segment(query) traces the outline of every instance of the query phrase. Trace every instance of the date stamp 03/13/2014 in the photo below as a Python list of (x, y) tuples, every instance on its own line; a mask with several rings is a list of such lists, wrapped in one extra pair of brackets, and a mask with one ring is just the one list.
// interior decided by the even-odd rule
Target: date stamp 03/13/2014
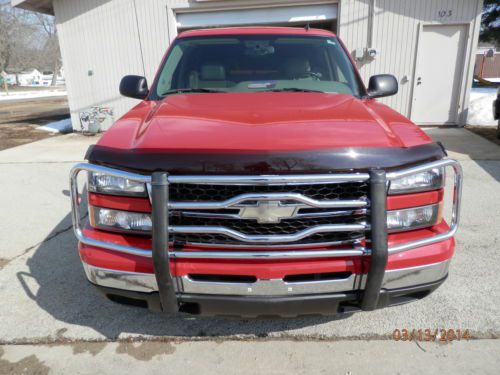
[(441, 328), (429, 329), (431, 328), (423, 329), (407, 329), (405, 328), (401, 329), (395, 328), (392, 334), (392, 339), (395, 341), (410, 341), (431, 342), (439, 341), (443, 342), (458, 341), (467, 341), (472, 338), (469, 329), (447, 329)]

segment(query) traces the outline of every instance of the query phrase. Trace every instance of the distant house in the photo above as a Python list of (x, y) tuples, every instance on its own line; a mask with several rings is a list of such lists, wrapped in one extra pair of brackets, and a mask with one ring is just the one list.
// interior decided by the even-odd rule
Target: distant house
[(42, 79), (43, 75), (41, 72), (36, 69), (34, 69), (30, 70), (24, 71), (18, 74), (17, 75), (17, 81), (20, 86), (37, 86), (42, 85)]
[[(53, 76), (53, 72), (49, 70), (41, 72), (39, 70), (35, 69), (22, 70), (17, 68), (9, 68), (4, 71), (0, 72), (1, 77), (6, 80), (8, 85), (29, 86), (49, 86), (52, 84)], [(64, 71), (62, 67), (56, 77), (56, 85), (64, 85), (65, 83)]]

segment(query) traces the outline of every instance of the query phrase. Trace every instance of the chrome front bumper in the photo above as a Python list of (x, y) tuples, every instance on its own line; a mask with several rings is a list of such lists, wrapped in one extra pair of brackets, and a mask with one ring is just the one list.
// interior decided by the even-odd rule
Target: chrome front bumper
[[(272, 279), (268, 280), (260, 279), (253, 283), (195, 281), (186, 276), (173, 278), (177, 293), (223, 295), (254, 296), (277, 296), (334, 293), (361, 290), (365, 287), (367, 276), (360, 274), (352, 274), (348, 278), (332, 280), (299, 282), (286, 282), (281, 279)], [(83, 263), (88, 280), (92, 283), (100, 286), (124, 290), (149, 293), (158, 291), (156, 279), (154, 274), (136, 273), (99, 268)], [(387, 289), (392, 289), (408, 287), (429, 283), (443, 279), (448, 274), (449, 260), (438, 263), (416, 267), (385, 271), (382, 288)]]

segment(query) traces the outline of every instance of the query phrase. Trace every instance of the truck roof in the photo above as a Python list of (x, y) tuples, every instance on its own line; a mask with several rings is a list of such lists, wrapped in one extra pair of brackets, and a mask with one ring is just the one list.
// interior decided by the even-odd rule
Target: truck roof
[(306, 28), (298, 27), (229, 27), (225, 28), (198, 29), (186, 31), (179, 34), (178, 38), (203, 36), (232, 35), (256, 35), (260, 34), (273, 35), (281, 35), (326, 36), (332, 37), (336, 35), (332, 32), (327, 30), (310, 28), (308, 31)]

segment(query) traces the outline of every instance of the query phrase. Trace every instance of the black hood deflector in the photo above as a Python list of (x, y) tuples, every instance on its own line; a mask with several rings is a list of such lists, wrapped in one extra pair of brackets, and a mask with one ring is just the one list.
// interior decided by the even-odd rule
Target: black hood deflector
[(161, 149), (144, 151), (130, 150), (124, 150), (94, 145), (89, 148), (85, 157), (90, 163), (102, 165), (144, 174), (149, 174), (155, 171), (165, 171), (176, 175), (203, 174), (222, 175), (235, 174), (239, 175), (268, 174), (294, 174), (366, 171), (373, 169), (383, 169), (388, 170), (415, 165), (421, 163), (442, 159), (447, 154), (440, 143), (431, 143), (423, 145), (405, 148), (388, 147), (384, 148), (377, 147), (369, 148), (341, 148), (287, 152), (227, 152), (223, 153), (205, 152), (188, 153), (178, 152), (173, 153)]

